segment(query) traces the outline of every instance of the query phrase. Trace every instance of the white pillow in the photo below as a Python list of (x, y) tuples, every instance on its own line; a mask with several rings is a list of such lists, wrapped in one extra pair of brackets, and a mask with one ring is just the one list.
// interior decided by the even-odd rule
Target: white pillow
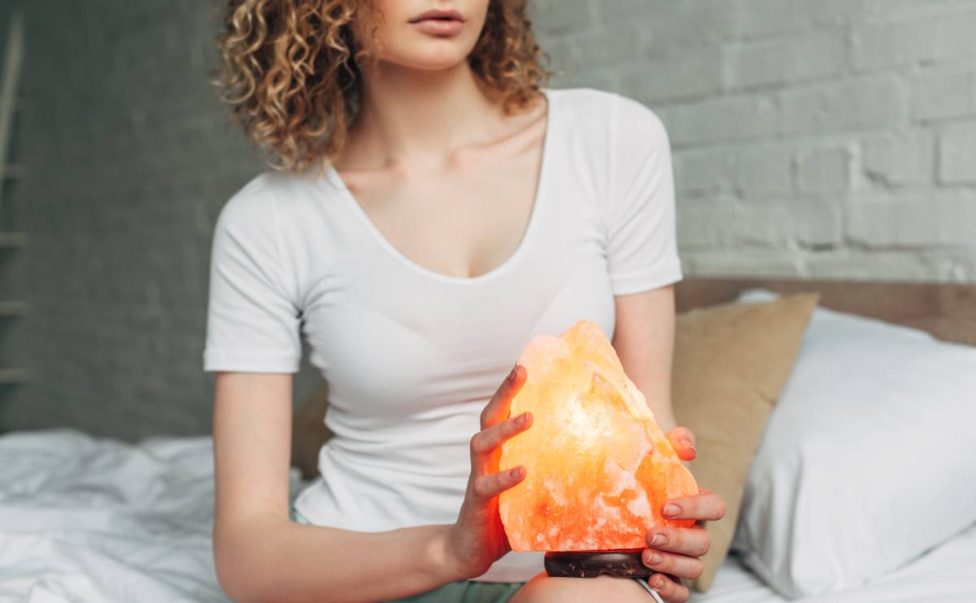
[[(792, 373), (767, 423), (757, 455), (750, 470), (732, 548), (740, 552), (745, 563), (781, 595), (793, 598), (857, 586), (907, 563), (976, 522), (976, 348), (943, 342), (922, 331), (816, 307)], [(765, 301), (778, 297), (771, 292), (754, 290), (744, 293), (738, 301)]]

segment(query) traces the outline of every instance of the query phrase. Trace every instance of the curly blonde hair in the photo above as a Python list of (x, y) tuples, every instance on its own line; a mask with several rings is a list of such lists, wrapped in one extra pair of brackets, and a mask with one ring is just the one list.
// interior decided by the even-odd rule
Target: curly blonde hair
[[(345, 146), (348, 130), (359, 109), (361, 92), (359, 63), (376, 60), (366, 49), (358, 48), (352, 33), (353, 20), (366, 15), (383, 19), (373, 0), (229, 0), (223, 18), (223, 27), (217, 38), (221, 62), (211, 73), (211, 83), (223, 90), (219, 98), (232, 107), (234, 121), (242, 127), (247, 137), (281, 160), (268, 165), (277, 170), (300, 170), (316, 162), (331, 162)], [(467, 59), (479, 82), (500, 94), (506, 115), (526, 105), (553, 73), (540, 65), (539, 56), (551, 57), (537, 46), (526, 10), (526, 0), (491, 0), (482, 33)], [(374, 42), (377, 24), (370, 32)]]

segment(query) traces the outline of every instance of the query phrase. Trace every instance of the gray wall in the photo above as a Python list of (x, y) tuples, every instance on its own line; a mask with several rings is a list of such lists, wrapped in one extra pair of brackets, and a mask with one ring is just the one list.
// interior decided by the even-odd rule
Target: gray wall
[[(680, 247), (686, 274), (804, 275), (973, 281), (976, 276), (976, 84), (974, 79), (976, 0), (545, 0), (532, 5), (540, 41), (564, 73), (552, 87), (583, 85), (615, 90), (639, 99), (660, 113), (672, 137), (679, 194)], [(212, 379), (201, 371), (210, 237), (215, 216), (226, 199), (265, 164), (232, 125), (206, 78), (213, 63), (216, 1), (180, 0), (157, 2), (30, 0), (27, 4), (27, 64), (22, 90), (29, 102), (23, 116), (20, 152), (30, 170), (17, 187), (16, 218), (31, 237), (28, 250), (3, 261), (3, 296), (15, 288), (34, 305), (20, 338), (6, 337), (4, 353), (35, 372), (30, 384), (0, 390), (0, 430), (64, 426), (130, 439), (157, 433), (198, 434), (210, 429)], [(315, 386), (317, 377), (306, 366), (296, 388), (299, 398)]]
[[(0, 301), (22, 300), (27, 297), (26, 266), (23, 260), (23, 250), (0, 245)], [(0, 316), (0, 369), (23, 368), (25, 364), (24, 348), (29, 340), (25, 320)], [(0, 204), (0, 232), (7, 233), (23, 231), (23, 180), (4, 178), (0, 184), (3, 189)], [(10, 23), (11, 9), (20, 4), (18, 0), (0, 7), (0, 57), (0, 76), (2, 76), (6, 60), (5, 56), (8, 42), (7, 36)], [(23, 159), (24, 121), (15, 115), (12, 127), (8, 160), (19, 162)], [(0, 414), (6, 401), (21, 387), (3, 380), (0, 384)], [(19, 97), (23, 92), (22, 88), (18, 92)]]
[[(96, 434), (134, 438), (157, 433), (189, 434), (210, 430), (212, 378), (201, 371), (210, 239), (215, 216), (226, 199), (264, 165), (262, 160), (232, 125), (207, 81), (214, 58), (215, 4), (189, 0), (153, 2), (30, 0), (27, 9), (27, 64), (21, 89), (29, 102), (23, 114), (21, 152), (30, 172), (19, 185), (18, 220), (30, 237), (28, 248), (7, 263), (27, 276), (24, 294), (33, 306), (25, 326), (26, 336), (11, 360), (30, 366), (34, 376), (27, 385), (6, 388), (0, 402), (0, 427), (4, 430), (68, 425)], [(313, 374), (306, 370), (297, 388), (299, 396), (311, 386)]]

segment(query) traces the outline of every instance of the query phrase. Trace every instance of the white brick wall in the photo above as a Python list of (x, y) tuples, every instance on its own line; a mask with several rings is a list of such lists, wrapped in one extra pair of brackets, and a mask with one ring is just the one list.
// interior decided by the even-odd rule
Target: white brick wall
[(688, 275), (749, 275), (926, 280), (976, 280), (976, 0), (576, 0), (564, 3), (550, 0), (534, 4), (540, 41), (566, 75), (554, 81), (553, 86), (590, 85), (616, 90), (643, 102), (659, 113), (671, 136), (678, 194), (679, 245)]
[(976, 121), (944, 129), (939, 138), (939, 182), (946, 185), (959, 184), (976, 184)]

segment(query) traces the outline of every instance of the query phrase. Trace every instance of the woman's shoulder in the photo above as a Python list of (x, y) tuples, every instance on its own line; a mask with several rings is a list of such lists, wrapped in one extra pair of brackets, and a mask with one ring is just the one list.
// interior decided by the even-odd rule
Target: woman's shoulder
[(320, 198), (322, 194), (328, 193), (328, 190), (314, 191), (310, 189), (316, 184), (308, 171), (297, 172), (281, 170), (267, 169), (252, 176), (229, 195), (222, 206), (218, 220), (242, 225), (251, 224), (256, 227), (276, 222), (310, 199)]
[(664, 123), (656, 111), (640, 100), (618, 92), (588, 87), (575, 87), (555, 90), (562, 109), (569, 115), (563, 122), (581, 142), (585, 143), (595, 161), (603, 157), (625, 158), (632, 155), (645, 156), (650, 152), (670, 149), (669, 136)]
[(276, 210), (273, 206), (276, 196), (267, 173), (262, 172), (253, 176), (233, 190), (225, 199), (217, 215), (215, 225), (217, 230), (259, 230), (273, 222), (271, 218)]
[(567, 141), (578, 157), (585, 158), (595, 180), (604, 186), (602, 198), (613, 198), (617, 187), (634, 180), (650, 161), (660, 161), (670, 155), (670, 140), (663, 121), (653, 109), (639, 100), (614, 91), (585, 87), (559, 89), (557, 102), (565, 112), (562, 122), (567, 130)]
[(549, 89), (550, 95), (557, 95), (561, 104), (577, 117), (576, 121), (621, 130), (643, 129), (646, 134), (647, 130), (663, 129), (663, 123), (656, 111), (642, 101), (615, 91), (586, 87), (571, 87), (573, 88)]

